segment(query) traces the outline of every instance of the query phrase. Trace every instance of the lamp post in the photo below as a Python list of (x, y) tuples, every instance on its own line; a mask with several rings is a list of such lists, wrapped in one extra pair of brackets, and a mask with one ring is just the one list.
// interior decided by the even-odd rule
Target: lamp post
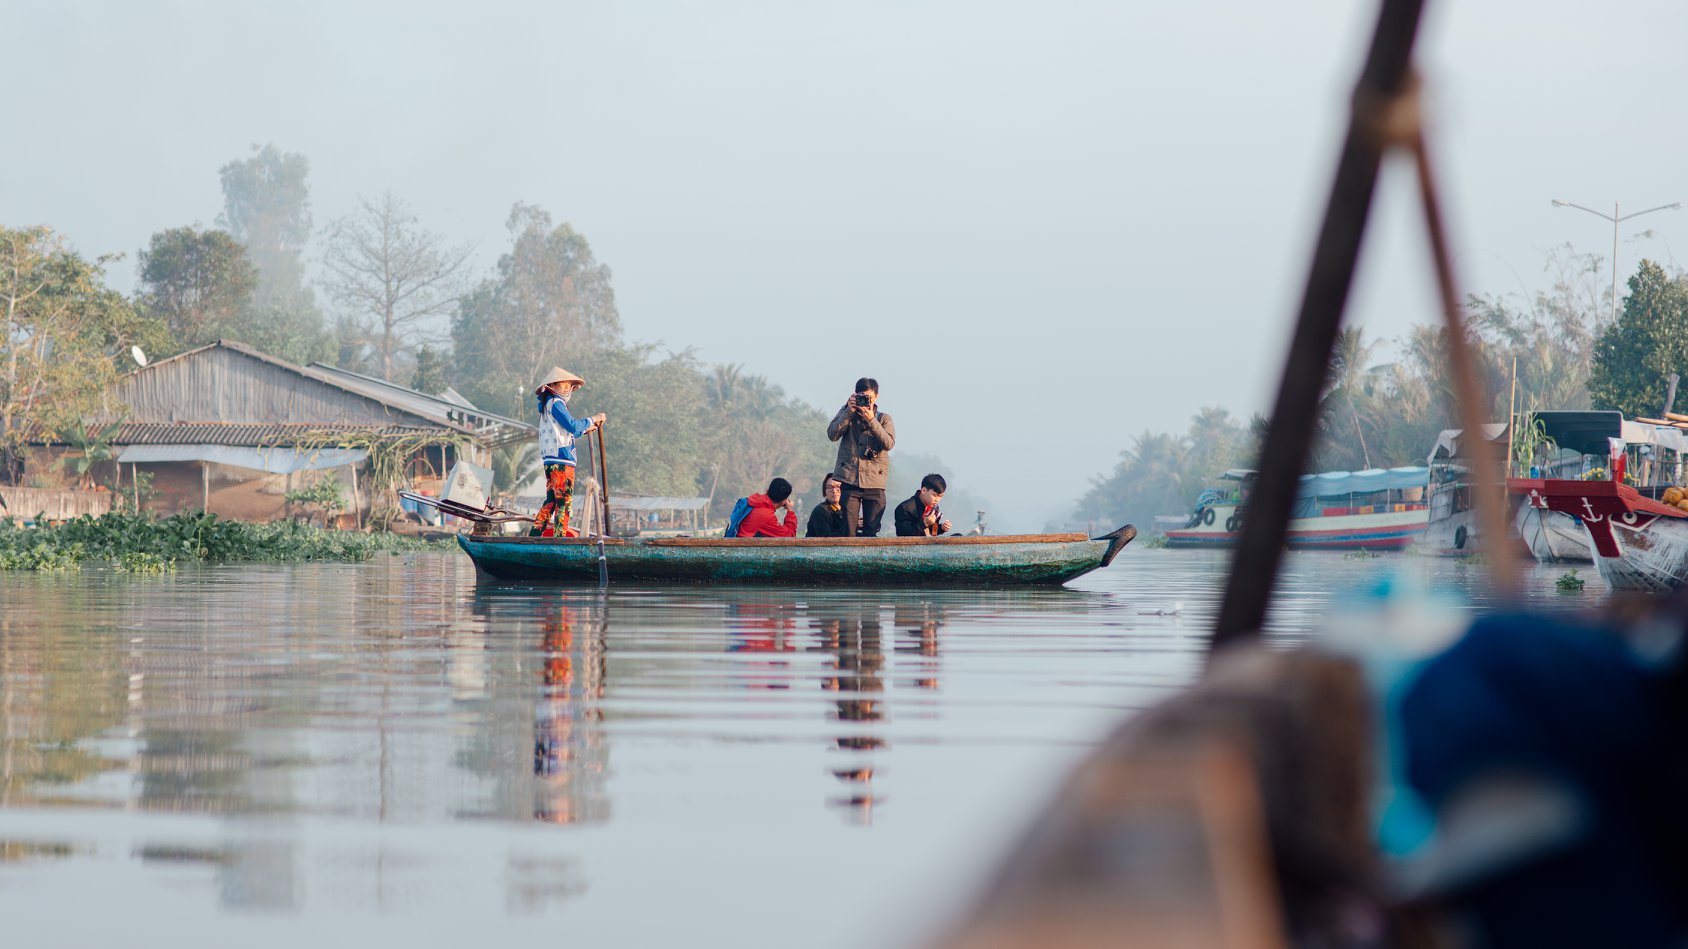
[(1554, 199), (1550, 202), (1556, 207), (1570, 207), (1590, 213), (1613, 223), (1612, 289), (1611, 319), (1615, 324), (1617, 305), (1617, 290), (1618, 268), (1617, 254), (1618, 244), (1618, 227), (1621, 222), (1646, 214), (1662, 210), (1680, 210), (1683, 205), (1679, 202), (1630, 213), (1626, 215), (1619, 215), (1619, 204), (1614, 202), (1614, 212), (1610, 215), (1570, 202)]

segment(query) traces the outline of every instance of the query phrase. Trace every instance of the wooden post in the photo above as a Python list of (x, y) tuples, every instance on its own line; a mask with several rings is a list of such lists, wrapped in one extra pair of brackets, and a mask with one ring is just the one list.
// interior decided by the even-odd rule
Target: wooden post
[(134, 497), (135, 510), (138, 514), (140, 510), (140, 502), (138, 490), (138, 467), (136, 463), (131, 463), (131, 479)]
[(208, 513), (209, 485), (209, 470), (210, 462), (206, 461), (202, 461), (202, 513)]
[(350, 467), (352, 485), (352, 489), (354, 505), (354, 514), (356, 523), (359, 530), (363, 529), (363, 524), (361, 506), (361, 502), (359, 496), (357, 466), (354, 462)]

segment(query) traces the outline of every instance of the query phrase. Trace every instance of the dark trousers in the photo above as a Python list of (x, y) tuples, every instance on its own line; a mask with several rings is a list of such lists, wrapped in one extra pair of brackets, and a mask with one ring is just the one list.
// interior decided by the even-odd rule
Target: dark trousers
[(864, 536), (873, 537), (878, 535), (886, 505), (885, 489), (864, 489), (844, 483), (841, 487), (841, 502), (846, 522), (846, 536)]

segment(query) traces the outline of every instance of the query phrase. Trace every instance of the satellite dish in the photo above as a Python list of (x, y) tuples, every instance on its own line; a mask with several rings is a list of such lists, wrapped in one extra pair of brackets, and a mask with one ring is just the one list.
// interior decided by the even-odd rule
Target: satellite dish
[(142, 349), (137, 345), (132, 345), (130, 352), (133, 359), (139, 367), (145, 367), (148, 363), (148, 358)]

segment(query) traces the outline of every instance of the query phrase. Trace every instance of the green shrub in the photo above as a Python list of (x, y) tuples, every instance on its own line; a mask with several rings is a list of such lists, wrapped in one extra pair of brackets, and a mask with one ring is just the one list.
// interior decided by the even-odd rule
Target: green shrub
[(100, 516), (83, 516), (54, 527), (24, 530), (9, 520), (0, 520), (0, 569), (68, 569), (84, 560), (111, 561), (121, 570), (157, 572), (174, 568), (160, 565), (187, 562), (223, 563), (227, 562), (366, 561), (377, 553), (432, 549), (436, 544), (391, 534), (332, 531), (290, 521), (261, 524), (225, 520), (208, 513), (182, 514), (160, 519), (144, 514), (114, 512)]

